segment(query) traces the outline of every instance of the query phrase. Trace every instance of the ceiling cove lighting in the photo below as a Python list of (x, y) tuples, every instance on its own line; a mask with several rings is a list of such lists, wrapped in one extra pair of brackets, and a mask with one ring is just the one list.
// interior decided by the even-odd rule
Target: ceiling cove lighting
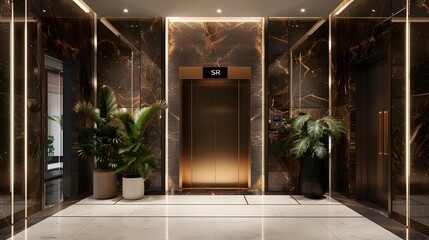
[(86, 3), (81, 0), (73, 0), (73, 2), (79, 6), (85, 13), (89, 13), (90, 12), (90, 8), (89, 7)]
[(336, 16), (338, 15), (347, 8), (350, 4), (354, 2), (354, 0), (346, 0), (342, 2), (339, 6), (341, 6), (335, 13), (334, 15)]

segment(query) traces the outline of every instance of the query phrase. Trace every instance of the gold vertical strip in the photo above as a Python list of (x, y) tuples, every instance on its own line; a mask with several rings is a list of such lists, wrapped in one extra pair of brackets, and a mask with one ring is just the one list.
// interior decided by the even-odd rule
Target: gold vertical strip
[(130, 87), (131, 85), (131, 112), (134, 113), (134, 82), (134, 64), (134, 53), (135, 52), (131, 51), (130, 70), (131, 68), (131, 77), (130, 81), (131, 81)]
[(289, 68), (290, 66), (289, 75), (289, 98), (290, 104), (289, 102), (290, 107), (289, 112), (289, 117), (292, 118), (293, 116), (293, 106), (294, 108), (293, 101), (293, 52), (290, 52), (290, 60)]
[(237, 85), (237, 110), (237, 134), (237, 153), (238, 151), (237, 158), (237, 171), (238, 175), (237, 180), (237, 188), (240, 188), (241, 184), (240, 177), (240, 166), (241, 168), (240, 161), (241, 152), (240, 139), (241, 135), (240, 128), (240, 122), (241, 118), (240, 109), (240, 102), (241, 104), (240, 97), (240, 82), (238, 79), (236, 83)]
[(28, 186), (28, 11), (27, 0), (24, 0), (24, 16), (25, 14), (24, 21), (24, 193), (25, 197), (24, 202), (24, 217), (27, 218), (28, 216)]
[[(261, 57), (261, 64), (262, 74), (261, 78), (262, 94), (262, 103), (261, 101), (262, 107), (262, 126), (261, 131), (262, 131), (261, 135), (262, 141), (261, 162), (262, 170), (261, 183), (262, 193), (266, 192), (265, 191), (265, 137), (265, 113), (266, 115), (265, 108), (266, 108), (265, 103), (265, 18), (261, 18), (261, 22), (262, 26), (261, 31), (261, 39), (262, 37), (261, 47), (262, 51), (261, 52), (262, 56)], [(251, 177), (251, 173), (250, 172), (249, 178)], [(250, 183), (252, 181), (249, 181), (249, 185)]]
[(383, 112), (380, 111), (378, 114), (378, 126), (377, 143), (377, 149), (378, 155), (382, 155), (383, 153)]
[(98, 45), (97, 31), (98, 28), (97, 23), (98, 25), (97, 19), (97, 15), (94, 11), (93, 14), (93, 75), (92, 73), (93, 101), (95, 107), (97, 104), (97, 92), (98, 84), (97, 73), (98, 69), (97, 67), (98, 61), (97, 57)]
[[(333, 65), (332, 60), (332, 14), (330, 14), (328, 19), (329, 25), (329, 30), (328, 53), (329, 62), (328, 77), (328, 104), (329, 104), (328, 108), (328, 112), (329, 116), (332, 116), (332, 69)], [(331, 152), (332, 144), (332, 140), (331, 136), (329, 136), (328, 141), (328, 189), (328, 193), (331, 198), (332, 195), (332, 159)]]
[(406, 48), (406, 53), (405, 80), (406, 84), (405, 93), (406, 97), (405, 125), (405, 144), (406, 150), (405, 148), (406, 176), (406, 225), (408, 229), (410, 226), (410, 163), (411, 159), (410, 150), (410, 107), (410, 64), (410, 18), (409, 20), (410, 12), (410, 0), (406, 0), (406, 29), (405, 33), (406, 43), (405, 50)]
[(15, 85), (14, 64), (15, 64), (14, 53), (15, 48), (14, 43), (14, 4), (14, 0), (10, 1), (11, 7), (10, 35), (10, 140), (9, 138), (10, 144), (10, 182), (11, 204), (11, 223), (14, 224), (14, 174), (15, 168), (14, 170), (15, 158), (14, 154), (15, 148), (14, 141), (15, 131), (14, 133), (15, 117), (15, 100), (14, 96), (15, 92), (14, 85)]
[[(169, 128), (168, 122), (169, 116), (169, 109), (168, 107), (165, 111), (165, 160), (164, 158), (165, 164), (165, 192), (168, 192), (169, 188), (169, 148), (168, 150), (169, 142), (169, 134), (168, 136)], [(169, 103), (169, 90), (168, 92), (169, 87), (168, 70), (169, 70), (168, 63), (168, 57), (169, 49), (168, 45), (169, 29), (169, 19), (167, 16), (165, 19), (165, 70), (164, 68), (165, 74), (165, 98), (167, 103)]]
[(389, 147), (388, 140), (389, 129), (388, 119), (389, 121), (388, 115), (388, 111), (384, 111), (383, 114), (383, 154), (387, 156), (388, 154), (388, 145)]

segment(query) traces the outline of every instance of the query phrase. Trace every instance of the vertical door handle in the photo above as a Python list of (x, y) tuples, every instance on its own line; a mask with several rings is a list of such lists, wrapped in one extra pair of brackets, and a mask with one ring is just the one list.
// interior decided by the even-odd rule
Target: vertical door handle
[(381, 110), (378, 114), (378, 131), (377, 142), (377, 146), (378, 154), (381, 155), (383, 154), (383, 113)]
[(388, 111), (384, 111), (383, 114), (383, 153), (384, 155), (388, 155), (388, 136), (389, 132), (388, 127)]

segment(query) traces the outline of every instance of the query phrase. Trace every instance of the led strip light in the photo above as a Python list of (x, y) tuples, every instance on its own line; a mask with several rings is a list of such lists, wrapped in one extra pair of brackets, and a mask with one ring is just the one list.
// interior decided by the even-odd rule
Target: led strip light
[(10, 129), (10, 150), (9, 148), (10, 154), (10, 182), (11, 204), (11, 223), (14, 224), (14, 169), (15, 159), (14, 152), (15, 148), (14, 143), (14, 134), (15, 136), (14, 127), (15, 104), (14, 93), (15, 89), (14, 88), (15, 83), (14, 66), (14, 35), (14, 3), (15, 2), (11, 1), (11, 11), (10, 34), (10, 121), (9, 125)]
[[(169, 163), (169, 158), (168, 145), (169, 141), (168, 134), (168, 130), (169, 108), (166, 108), (165, 113), (165, 155), (164, 159), (165, 163), (165, 192), (168, 192), (169, 188), (169, 167), (168, 169)], [(168, 54), (169, 50), (168, 45), (168, 37), (169, 31), (168, 33), (169, 25), (169, 19), (167, 16), (165, 19), (165, 70), (164, 68), (165, 74), (165, 98), (168, 105), (169, 101), (169, 94), (168, 87), (169, 89), (168, 68)]]
[(405, 78), (406, 84), (406, 100), (405, 98), (406, 103), (405, 122), (405, 143), (406, 151), (405, 149), (406, 173), (406, 225), (408, 229), (410, 226), (410, 143), (410, 85), (410, 22), (409, 18), (410, 14), (410, 0), (406, 0), (406, 37), (405, 35), (406, 41), (406, 70), (405, 68), (406, 74)]
[(25, 211), (24, 209), (25, 214), (24, 215), (26, 219), (28, 216), (28, 20), (27, 22), (28, 17), (28, 13), (27, 4), (28, 0), (24, 1), (25, 6), (24, 35), (24, 175), (25, 187), (24, 185), (25, 193), (24, 205)]

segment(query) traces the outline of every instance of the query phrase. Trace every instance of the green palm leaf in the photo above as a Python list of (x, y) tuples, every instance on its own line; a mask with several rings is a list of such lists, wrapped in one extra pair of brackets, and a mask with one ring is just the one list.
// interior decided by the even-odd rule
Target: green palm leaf
[(105, 119), (104, 119), (101, 117), (100, 116), (99, 109), (95, 108), (91, 103), (84, 101), (83, 102), (79, 102), (75, 105), (73, 109), (76, 113), (81, 114), (88, 118), (92, 121), (96, 123), (97, 125), (101, 125), (105, 123)]
[(148, 107), (145, 107), (135, 113), (134, 120), (136, 128), (136, 133), (140, 136), (138, 137), (143, 137), (143, 135), (149, 123), (149, 121), (157, 112), (166, 108), (167, 106), (165, 102), (166, 101), (157, 101), (156, 103)]
[(338, 120), (330, 116), (326, 116), (321, 119), (322, 123), (323, 121), (328, 127), (329, 131), (329, 135), (331, 136), (337, 141), (340, 139), (343, 134), (345, 134), (346, 130), (344, 124)]
[(307, 126), (307, 131), (310, 136), (314, 138), (321, 138), (324, 132), (324, 128), (325, 129), (321, 122), (318, 120), (314, 121), (308, 121)]
[(109, 119), (112, 117), (112, 113), (116, 111), (117, 109), (117, 100), (115, 96), (114, 91), (109, 87), (105, 85), (104, 85), (99, 89), (98, 96), (98, 102), (100, 111), (100, 115), (102, 118)]
[(324, 144), (320, 142), (318, 142), (317, 145), (313, 146), (313, 151), (316, 156), (320, 159), (325, 159), (327, 156), (327, 150)]
[(294, 120), (292, 124), (292, 126), (296, 131), (300, 131), (308, 120), (311, 118), (311, 115), (304, 113), (300, 113)]
[(308, 150), (311, 144), (311, 137), (307, 136), (306, 137), (300, 138), (295, 141), (294, 144), (293, 148), (291, 149), (291, 153), (297, 157), (298, 158), (299, 158), (305, 155), (305, 154)]

